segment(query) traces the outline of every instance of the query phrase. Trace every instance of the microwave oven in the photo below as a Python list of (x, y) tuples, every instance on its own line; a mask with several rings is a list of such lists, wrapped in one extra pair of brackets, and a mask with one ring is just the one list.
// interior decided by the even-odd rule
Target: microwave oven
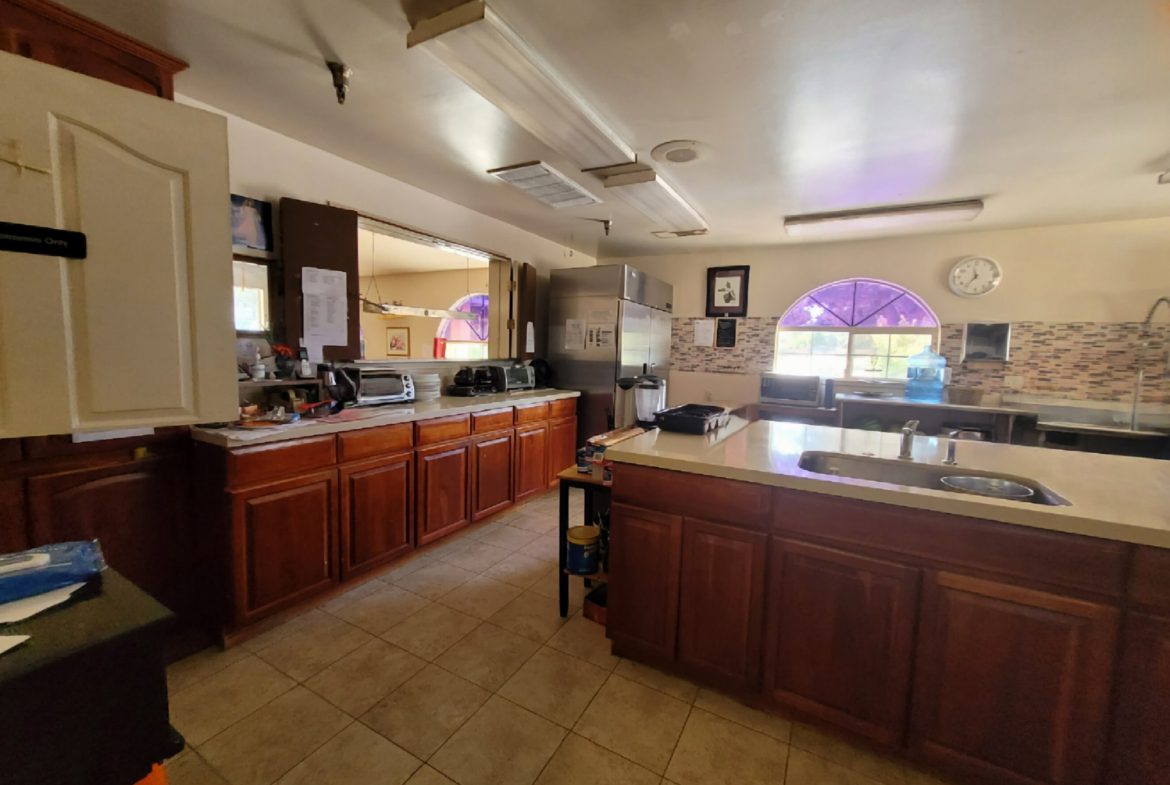
[(826, 386), (831, 384), (831, 379), (827, 384), (818, 376), (789, 375), (767, 373), (761, 377), (760, 402), (797, 406), (818, 407), (822, 405)]
[(345, 365), (340, 368), (351, 379), (354, 389), (354, 405), (361, 406), (410, 402), (415, 401), (415, 393), (413, 381), (410, 375), (392, 369), (367, 366)]

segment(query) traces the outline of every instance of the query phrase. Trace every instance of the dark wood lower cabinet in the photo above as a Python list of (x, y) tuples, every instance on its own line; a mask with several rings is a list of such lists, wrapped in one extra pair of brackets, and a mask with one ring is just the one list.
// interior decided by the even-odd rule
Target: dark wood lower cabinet
[(348, 578), (396, 559), (412, 549), (414, 481), (413, 453), (405, 453), (353, 464), (344, 464), (339, 468), (340, 504), (341, 569), (343, 578)]
[(672, 660), (676, 654), (683, 521), (681, 517), (615, 503), (611, 507), (610, 576), (607, 616), (607, 633), (621, 653), (633, 653), (661, 660)]
[(548, 482), (550, 487), (556, 487), (559, 481), (557, 475), (565, 469), (575, 465), (576, 461), (577, 437), (577, 417), (571, 417), (549, 421), (548, 474)]
[(548, 425), (542, 422), (537, 424), (518, 426), (515, 430), (515, 483), (514, 500), (519, 503), (535, 495), (545, 492), (548, 486)]
[[(23, 482), (19, 480), (0, 480), (0, 553), (9, 553), (30, 548), (25, 511), (25, 500)], [(4, 468), (0, 466), (0, 472)]]
[(512, 505), (514, 480), (514, 453), (515, 437), (512, 429), (476, 437), (471, 440), (471, 480), (470, 487), (472, 520), (479, 520)]
[(416, 545), (421, 546), (466, 526), (471, 520), (469, 505), (470, 449), (467, 440), (416, 450)]
[(241, 624), (251, 623), (327, 588), (338, 581), (336, 537), (337, 527), (337, 471), (327, 470), (237, 491), (231, 492), (233, 577), (234, 617)]
[(776, 538), (772, 544), (767, 630), (766, 689), (774, 700), (888, 746), (898, 746), (904, 738), (920, 574), (918, 569), (824, 547)]
[(683, 522), (678, 634), (678, 662), (688, 670), (705, 675), (711, 680), (732, 688), (754, 688), (758, 685), (763, 621), (767, 534), (685, 517)]
[(1111, 737), (1110, 752), (1105, 781), (1111, 785), (1167, 785), (1170, 781), (1170, 660), (1170, 618), (1135, 612), (1129, 614), (1124, 623), (1114, 702), (1114, 721)]
[(930, 573), (925, 583), (917, 653), (910, 736), (911, 751), (924, 759), (978, 779), (1010, 785), (1093, 785), (1100, 782), (1104, 757), (1119, 611), (1103, 604), (967, 576), (940, 572)]

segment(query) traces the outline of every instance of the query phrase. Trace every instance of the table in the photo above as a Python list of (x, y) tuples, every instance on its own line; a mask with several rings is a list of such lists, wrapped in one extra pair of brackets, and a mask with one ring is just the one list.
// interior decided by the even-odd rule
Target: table
[[(569, 526), (569, 493), (572, 488), (581, 488), (584, 492), (584, 516), (586, 524), (592, 524), (598, 496), (608, 501), (611, 491), (611, 487), (603, 483), (601, 477), (578, 472), (575, 465), (558, 473), (559, 487), (559, 518), (558, 522), (559, 546), (559, 573), (558, 587), (559, 611), (562, 618), (566, 617), (568, 612), (568, 582), (570, 575), (567, 570), (567, 533)], [(602, 571), (591, 576), (578, 576), (586, 579), (587, 583), (594, 581), (603, 582), (607, 579)]]

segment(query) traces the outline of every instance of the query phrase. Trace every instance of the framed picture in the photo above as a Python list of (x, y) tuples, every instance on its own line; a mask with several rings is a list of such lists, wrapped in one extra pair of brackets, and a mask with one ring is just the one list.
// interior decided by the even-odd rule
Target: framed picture
[(748, 299), (749, 266), (708, 267), (706, 317), (747, 317)]
[(271, 203), (231, 193), (232, 237), (233, 250), (235, 254), (264, 258), (275, 258), (274, 233)]
[(401, 327), (393, 326), (386, 328), (386, 356), (391, 357), (410, 357), (410, 327)]
[(717, 322), (715, 343), (716, 347), (725, 348), (731, 348), (736, 346), (736, 338), (737, 324), (735, 318), (721, 318), (716, 320)]

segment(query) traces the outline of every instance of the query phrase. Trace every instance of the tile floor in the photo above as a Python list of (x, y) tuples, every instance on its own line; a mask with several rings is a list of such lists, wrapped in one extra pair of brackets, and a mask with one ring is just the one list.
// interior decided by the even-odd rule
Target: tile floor
[[(943, 785), (939, 780), (795, 722), (753, 710), (724, 695), (610, 654), (603, 628), (581, 616), (582, 581), (572, 580), (571, 618), (560, 620), (556, 607), (556, 494), (546, 495), (440, 544), (226, 652), (208, 649), (169, 668), (172, 723), (185, 735), (190, 747), (167, 763), (173, 785), (602, 785)], [(580, 515), (581, 498), (575, 491), (574, 513)]]

